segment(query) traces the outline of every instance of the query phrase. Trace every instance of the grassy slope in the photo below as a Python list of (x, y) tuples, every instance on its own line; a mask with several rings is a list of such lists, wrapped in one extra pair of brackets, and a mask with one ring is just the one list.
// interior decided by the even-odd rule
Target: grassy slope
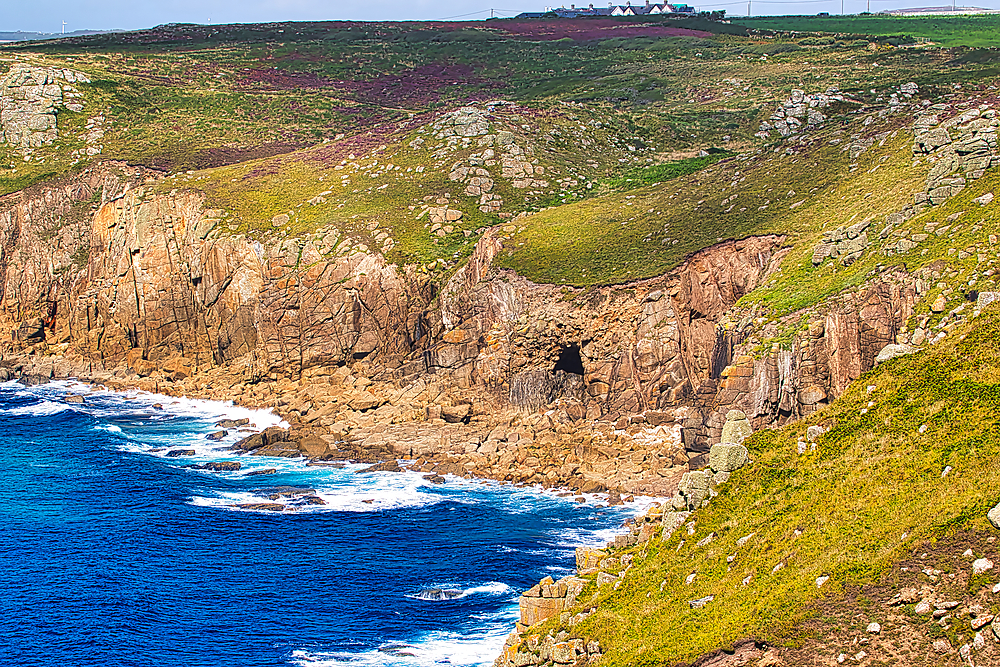
[[(0, 192), (11, 192), (28, 180), (78, 167), (67, 155), (83, 143), (73, 137), (99, 108), (109, 119), (101, 159), (118, 158), (177, 171), (232, 163), (307, 145), (431, 110), (449, 108), (471, 99), (505, 98), (546, 108), (559, 101), (572, 101), (615, 116), (617, 132), (665, 154), (720, 143), (727, 134), (738, 148), (750, 141), (760, 107), (785, 97), (792, 88), (882, 89), (912, 76), (944, 83), (949, 75), (948, 54), (870, 52), (863, 48), (803, 48), (790, 40), (765, 40), (730, 34), (618, 36), (624, 28), (646, 29), (642, 23), (621, 22), (590, 30), (591, 21), (563, 23), (583, 33), (559, 41), (540, 24), (277, 24), (262, 27), (176, 28), (145, 33), (104, 36), (40, 45), (18, 45), (0, 50), (0, 71), (14, 60), (71, 67), (87, 72), (94, 82), (80, 87), (89, 102), (82, 114), (61, 113), (64, 141), (35, 153), (42, 159), (26, 163), (0, 146)], [(680, 22), (691, 30), (733, 30), (728, 24)]]
[[(756, 433), (747, 443), (754, 463), (734, 475), (708, 507), (691, 516), (697, 526), (692, 536), (682, 527), (668, 541), (631, 549), (642, 556), (618, 591), (588, 589), (580, 599), (595, 593), (599, 609), (577, 629), (584, 636), (598, 638), (607, 651), (604, 665), (674, 664), (751, 635), (770, 641), (795, 642), (794, 625), (804, 617), (806, 605), (821, 596), (836, 595), (847, 585), (871, 582), (915, 544), (960, 528), (989, 529), (984, 514), (1000, 500), (1000, 424), (1000, 312), (995, 307), (927, 351), (888, 362), (865, 375), (829, 408), (782, 430)], [(796, 441), (813, 423), (832, 428), (819, 439), (816, 451), (796, 455)], [(714, 594), (715, 600), (702, 610), (691, 610), (687, 601)], [(716, 539), (702, 548), (695, 543), (713, 532)], [(751, 533), (756, 535), (740, 549), (735, 540)], [(821, 590), (814, 583), (820, 575), (832, 578)], [(693, 572), (697, 576), (690, 586), (684, 580)], [(943, 478), (946, 465), (953, 469)]]
[[(676, 266), (685, 256), (720, 240), (774, 232), (792, 234), (789, 244), (797, 244), (797, 254), (785, 262), (812, 268), (807, 259), (825, 229), (897, 211), (907, 204), (921, 184), (923, 171), (911, 165), (912, 134), (896, 120), (874, 122), (859, 132), (864, 117), (856, 117), (847, 130), (829, 129), (816, 135), (808, 145), (798, 147), (795, 154), (762, 152), (745, 159), (731, 159), (698, 173), (658, 185), (555, 208), (529, 217), (498, 262), (539, 281), (580, 285), (612, 283), (658, 275)], [(814, 271), (798, 296), (804, 302), (814, 302), (817, 297), (842, 289), (842, 276), (826, 276)], [(842, 149), (853, 132), (864, 138), (890, 133), (882, 146), (874, 146), (854, 161)]]

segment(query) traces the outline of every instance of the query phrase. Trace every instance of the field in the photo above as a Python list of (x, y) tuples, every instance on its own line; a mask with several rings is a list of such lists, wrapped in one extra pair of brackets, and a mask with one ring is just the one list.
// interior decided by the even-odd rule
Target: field
[(746, 18), (734, 16), (733, 23), (756, 29), (837, 35), (858, 35), (890, 37), (908, 37), (912, 43), (952, 47), (992, 48), (997, 45), (996, 37), (1000, 24), (1000, 15), (938, 16), (912, 17), (847, 15), (843, 16), (783, 16)]

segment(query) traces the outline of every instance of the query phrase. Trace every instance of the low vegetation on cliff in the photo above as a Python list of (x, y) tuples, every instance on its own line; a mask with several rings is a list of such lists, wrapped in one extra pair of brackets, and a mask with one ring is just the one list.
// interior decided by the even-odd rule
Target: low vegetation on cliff
[[(752, 463), (732, 476), (705, 508), (696, 512), (665, 541), (655, 535), (649, 542), (626, 550), (634, 555), (634, 563), (618, 587), (592, 584), (578, 596), (582, 607), (596, 610), (574, 629), (574, 634), (605, 646), (605, 664), (645, 665), (682, 663), (749, 637), (790, 648), (814, 638), (808, 620), (822, 620), (823, 605), (863, 586), (880, 583), (908, 553), (927, 551), (961, 533), (995, 533), (985, 515), (1000, 499), (1000, 430), (995, 416), (1000, 405), (1000, 311), (995, 306), (926, 351), (887, 362), (864, 375), (828, 408), (783, 429), (758, 432), (746, 442)], [(886, 632), (888, 607), (881, 603), (866, 608), (868, 620), (859, 627), (841, 627), (842, 645), (830, 645), (828, 655), (813, 656), (817, 661), (860, 650), (851, 641), (864, 636), (867, 622), (880, 622)], [(998, 575), (993, 571), (964, 577), (970, 594), (992, 585)], [(939, 637), (933, 620), (911, 613), (919, 598), (906, 603), (914, 625)], [(951, 639), (955, 647), (972, 641), (975, 632), (966, 624), (955, 624)], [(930, 656), (920, 655), (916, 645), (904, 664), (936, 664)], [(938, 576), (917, 575), (919, 586), (936, 581)], [(711, 602), (694, 609), (690, 602), (711, 596)], [(806, 436), (812, 426), (822, 435)], [(962, 566), (971, 571), (973, 557)]]

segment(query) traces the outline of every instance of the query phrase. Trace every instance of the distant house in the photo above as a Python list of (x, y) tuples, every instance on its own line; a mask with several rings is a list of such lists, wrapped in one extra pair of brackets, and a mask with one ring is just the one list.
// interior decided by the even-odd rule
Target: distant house
[(573, 3), (568, 8), (564, 6), (547, 9), (547, 12), (527, 12), (520, 14), (515, 18), (540, 18), (554, 15), (559, 18), (576, 18), (594, 16), (606, 16), (621, 17), (670, 14), (695, 14), (695, 7), (684, 4), (652, 3), (647, 0), (644, 5), (633, 5), (629, 3), (625, 5), (616, 5), (610, 2), (607, 7), (596, 7), (592, 4), (586, 7), (578, 7)]

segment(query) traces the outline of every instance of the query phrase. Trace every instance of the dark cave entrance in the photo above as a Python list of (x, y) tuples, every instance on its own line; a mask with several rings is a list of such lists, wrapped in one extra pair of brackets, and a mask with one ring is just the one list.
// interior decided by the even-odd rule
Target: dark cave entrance
[(562, 371), (580, 376), (584, 375), (584, 367), (580, 353), (579, 345), (573, 344), (562, 348), (553, 370)]

